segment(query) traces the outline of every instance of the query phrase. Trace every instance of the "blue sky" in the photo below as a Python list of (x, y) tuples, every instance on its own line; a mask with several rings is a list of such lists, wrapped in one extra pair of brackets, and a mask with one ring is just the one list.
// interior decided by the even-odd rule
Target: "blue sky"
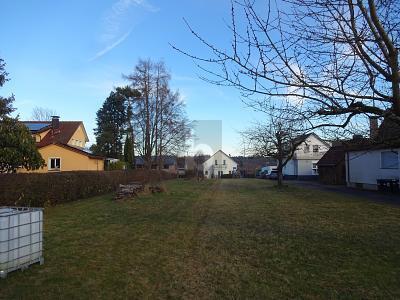
[(193, 27), (209, 40), (225, 48), (229, 47), (229, 35), (224, 23), (229, 22), (230, 0), (191, 0), (185, 1), (171, 0), (167, 1), (155, 0), (85, 0), (54, 1), (50, 0), (35, 1), (31, 0), (2, 0), (0, 16), (0, 34), (1, 38), (0, 55), (6, 62), (10, 80), (0, 91), (3, 96), (13, 93), (16, 98), (15, 106), (21, 120), (29, 119), (35, 106), (52, 109), (58, 112), (62, 120), (83, 120), (92, 143), (95, 139), (93, 133), (96, 112), (113, 87), (126, 84), (121, 75), (131, 71), (139, 58), (163, 59), (172, 73), (172, 86), (180, 91), (186, 103), (188, 115), (191, 120), (222, 120), (223, 150), (231, 154), (239, 154), (241, 147), (238, 131), (242, 130), (254, 120), (256, 115), (241, 102), (240, 95), (235, 89), (214, 86), (198, 78), (200, 71), (190, 59), (178, 53), (170, 47), (169, 42), (192, 53), (206, 54), (205, 49), (198, 43), (185, 26), (183, 18), (187, 19)]

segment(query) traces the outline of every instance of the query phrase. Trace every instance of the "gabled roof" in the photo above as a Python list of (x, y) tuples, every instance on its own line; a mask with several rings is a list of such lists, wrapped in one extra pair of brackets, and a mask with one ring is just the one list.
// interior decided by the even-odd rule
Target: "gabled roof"
[(68, 143), (71, 139), (74, 134), (78, 129), (81, 125), (85, 135), (85, 140), (87, 143), (88, 138), (82, 121), (60, 121), (57, 129), (53, 130), (51, 126), (52, 122), (46, 121), (22, 121), (22, 123), (28, 127), (32, 134), (37, 134), (48, 130), (47, 134), (43, 137), (41, 141), (36, 143), (37, 148), (42, 148), (51, 145), (56, 145), (67, 149), (86, 156), (92, 159), (104, 159), (100, 156), (94, 155), (79, 148), (68, 145)]
[(342, 145), (338, 146), (334, 146), (330, 148), (318, 162), (317, 165), (320, 166), (335, 166), (342, 162), (344, 162), (345, 152), (345, 147)]
[(311, 136), (313, 136), (319, 140), (323, 143), (326, 145), (324, 146), (330, 147), (331, 145), (326, 141), (320, 138), (316, 133), (312, 132), (311, 133), (300, 135), (295, 138), (294, 141), (304, 142), (305, 141)]
[[(57, 143), (68, 144), (73, 135), (78, 129), (81, 124), (84, 131), (85, 136), (85, 140), (87, 143), (88, 138), (82, 122), (80, 121), (59, 121), (59, 128), (53, 131), (51, 130), (47, 133), (41, 141), (37, 143), (37, 147), (40, 148), (48, 145)], [(33, 134), (43, 132), (47, 130), (52, 129), (51, 122), (33, 121), (22, 121), (22, 123), (26, 125), (31, 131)]]
[(346, 146), (346, 151), (360, 151), (389, 149), (396, 148), (400, 148), (400, 124), (389, 119), (385, 119), (382, 123), (378, 130), (378, 135), (374, 138), (360, 138), (347, 141), (343, 144)]
[(237, 163), (233, 158), (229, 156), (224, 152), (222, 150), (218, 150), (218, 151), (214, 153), (211, 157), (206, 160), (205, 160), (203, 164), (208, 161), (212, 159), (216, 154), (220, 152), (228, 158), (233, 162), (236, 164), (237, 164)]

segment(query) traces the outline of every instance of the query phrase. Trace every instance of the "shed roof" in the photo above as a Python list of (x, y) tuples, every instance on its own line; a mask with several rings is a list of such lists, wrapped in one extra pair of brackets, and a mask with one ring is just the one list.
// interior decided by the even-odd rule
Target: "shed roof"
[(335, 166), (344, 161), (345, 153), (345, 147), (342, 145), (338, 146), (334, 146), (330, 148), (318, 162), (317, 165), (320, 166)]

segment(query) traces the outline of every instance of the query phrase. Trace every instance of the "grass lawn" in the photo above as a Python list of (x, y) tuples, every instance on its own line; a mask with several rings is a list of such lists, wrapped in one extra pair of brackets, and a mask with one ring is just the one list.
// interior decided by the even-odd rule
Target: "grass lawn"
[(106, 299), (129, 298), (280, 298), (364, 298), (400, 299), (400, 207), (362, 201), (327, 192), (309, 191), (293, 187), (279, 190), (266, 180), (226, 179), (218, 181), (170, 181), (166, 183), (167, 193), (143, 196), (133, 201), (115, 203), (110, 195), (45, 209), (45, 262), (43, 266), (36, 265), (23, 272), (19, 271), (9, 274), (8, 278), (0, 281), (0, 298), (8, 299), (19, 298), (57, 298), (70, 299), (101, 298)]

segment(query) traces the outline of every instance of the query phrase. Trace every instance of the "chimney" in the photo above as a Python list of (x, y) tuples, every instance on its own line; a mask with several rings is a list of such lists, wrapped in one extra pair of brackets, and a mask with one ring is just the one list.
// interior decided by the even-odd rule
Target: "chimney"
[(53, 130), (55, 130), (59, 128), (59, 118), (61, 117), (57, 116), (52, 116), (51, 126)]
[(375, 140), (378, 136), (378, 117), (374, 116), (370, 116), (369, 118), (370, 126), (370, 139)]

